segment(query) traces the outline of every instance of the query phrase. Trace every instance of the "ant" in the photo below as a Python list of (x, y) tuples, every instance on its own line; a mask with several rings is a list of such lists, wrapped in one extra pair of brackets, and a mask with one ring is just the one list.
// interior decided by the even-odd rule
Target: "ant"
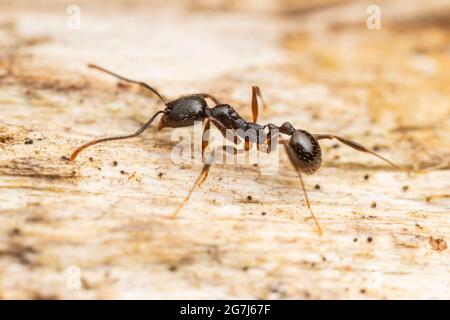
[[(261, 125), (257, 123), (259, 106), (258, 99), (261, 100), (262, 107), (266, 109), (259, 86), (253, 86), (251, 103), (252, 113), (252, 122), (245, 120), (230, 105), (221, 103), (217, 98), (210, 94), (200, 93), (183, 96), (175, 100), (169, 101), (154, 88), (143, 82), (132, 80), (93, 64), (89, 64), (88, 67), (104, 72), (126, 82), (136, 84), (153, 93), (164, 103), (166, 109), (158, 111), (138, 130), (134, 134), (97, 139), (86, 143), (77, 148), (70, 157), (70, 161), (74, 161), (81, 151), (93, 145), (107, 141), (127, 139), (136, 137), (143, 133), (161, 113), (162, 115), (158, 126), (158, 130), (165, 128), (173, 128), (193, 126), (196, 121), (204, 122), (202, 137), (202, 157), (209, 142), (209, 132), (211, 123), (220, 131), (225, 138), (230, 139), (226, 134), (227, 129), (237, 133), (231, 140), (236, 145), (241, 138), (245, 139), (245, 149), (239, 151), (233, 147), (233, 153), (249, 151), (252, 143), (256, 143), (259, 151), (264, 146), (267, 153), (273, 151), (271, 143), (272, 139), (282, 134), (290, 136), (290, 140), (280, 139), (291, 163), (299, 177), (307, 208), (315, 223), (318, 233), (322, 235), (322, 229), (312, 210), (301, 174), (312, 175), (320, 168), (322, 161), (322, 154), (319, 141), (325, 139), (334, 139), (358, 151), (374, 155), (399, 170), (404, 170), (397, 165), (380, 155), (358, 143), (337, 135), (329, 134), (312, 134), (304, 130), (294, 128), (292, 124), (286, 122), (279, 126), (273, 124)], [(206, 179), (213, 159), (206, 160), (203, 158), (204, 164), (199, 176), (183, 201), (171, 216), (175, 218), (178, 213), (188, 201), (193, 193)], [(265, 132), (264, 129), (268, 129), (266, 136), (251, 134), (245, 134), (241, 132)], [(208, 107), (207, 98), (215, 104), (212, 108)], [(229, 148), (223, 147), (224, 151), (230, 152)]]

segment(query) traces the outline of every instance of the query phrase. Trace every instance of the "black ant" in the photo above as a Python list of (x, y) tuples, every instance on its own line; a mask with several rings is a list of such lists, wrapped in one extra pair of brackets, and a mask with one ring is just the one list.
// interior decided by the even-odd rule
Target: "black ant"
[[(217, 127), (224, 137), (229, 138), (226, 134), (227, 129), (238, 133), (231, 140), (235, 145), (241, 138), (245, 138), (245, 147), (243, 152), (249, 151), (251, 143), (256, 143), (259, 151), (264, 146), (269, 153), (273, 150), (271, 143), (272, 139), (280, 134), (291, 136), (289, 140), (281, 139), (289, 159), (299, 176), (307, 207), (317, 227), (319, 234), (323, 232), (312, 210), (303, 181), (302, 174), (310, 175), (315, 173), (320, 168), (322, 161), (319, 140), (326, 139), (335, 139), (348, 146), (358, 151), (372, 154), (398, 169), (404, 170), (397, 165), (360, 144), (342, 137), (330, 134), (312, 134), (304, 130), (294, 128), (290, 123), (285, 121), (280, 127), (273, 124), (261, 125), (257, 123), (259, 106), (258, 98), (265, 109), (265, 105), (259, 87), (252, 86), (252, 99), (251, 103), (253, 122), (244, 120), (229, 104), (223, 104), (212, 95), (204, 93), (194, 94), (183, 96), (170, 102), (156, 90), (145, 83), (129, 79), (95, 65), (90, 64), (87, 66), (109, 74), (123, 81), (136, 84), (154, 93), (165, 104), (165, 109), (157, 112), (138, 130), (134, 133), (129, 135), (110, 137), (95, 140), (85, 143), (74, 151), (70, 157), (70, 161), (75, 160), (79, 153), (87, 147), (106, 141), (126, 139), (136, 137), (143, 133), (160, 114), (162, 115), (157, 129), (193, 126), (196, 121), (204, 121), (202, 148), (202, 155), (208, 146), (209, 140), (209, 131), (211, 123)], [(206, 180), (212, 162), (211, 157), (208, 161), (204, 161), (204, 165), (200, 174), (184, 200), (174, 212), (174, 218), (188, 201), (194, 190)], [(253, 134), (247, 132), (263, 132), (267, 128), (269, 132), (264, 136)], [(212, 108), (208, 107), (206, 99), (210, 99), (216, 105)], [(240, 152), (233, 148), (234, 153)], [(229, 151), (225, 146), (224, 151)]]

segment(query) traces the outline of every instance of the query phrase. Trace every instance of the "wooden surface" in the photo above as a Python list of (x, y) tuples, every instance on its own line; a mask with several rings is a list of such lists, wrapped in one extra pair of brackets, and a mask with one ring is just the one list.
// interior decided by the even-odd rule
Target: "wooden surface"
[[(368, 3), (343, 1), (297, 2), (291, 1), (231, 2), (177, 2), (111, 1), (102, 5), (80, 0), (81, 29), (69, 30), (66, 25), (68, 3), (61, 1), (0, 1), (0, 298), (273, 298), (277, 299), (350, 298), (450, 298), (449, 250), (444, 247), (450, 233), (450, 56), (450, 7), (442, 1), (380, 1), (382, 29), (369, 31), (366, 26)], [(155, 98), (131, 86), (119, 85), (116, 80), (85, 67), (91, 61), (133, 78), (149, 82), (170, 97), (201, 91), (216, 95), (250, 120), (250, 86), (260, 84), (270, 109), (261, 114), (260, 123), (291, 121), (295, 126), (316, 133), (335, 133), (353, 138), (407, 168), (435, 168), (426, 173), (409, 175), (392, 169), (377, 159), (325, 140), (322, 144), (325, 164), (316, 175), (304, 178), (312, 204), (325, 233), (318, 236), (305, 208), (297, 176), (282, 152), (277, 174), (266, 175), (253, 165), (213, 165), (208, 178), (176, 220), (169, 218), (200, 172), (201, 165), (171, 163), (171, 153), (177, 142), (171, 130), (157, 131), (154, 126), (138, 139), (95, 146), (83, 153), (75, 163), (63, 161), (78, 145), (96, 137), (133, 132), (161, 107)]]

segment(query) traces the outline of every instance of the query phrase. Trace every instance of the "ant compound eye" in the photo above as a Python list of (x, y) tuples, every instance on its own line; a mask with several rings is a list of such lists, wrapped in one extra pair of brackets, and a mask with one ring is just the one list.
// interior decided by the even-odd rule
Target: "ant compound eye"
[(317, 140), (309, 133), (303, 130), (296, 130), (292, 135), (289, 141), (289, 146), (294, 153), (296, 157), (296, 161), (301, 171), (306, 174), (312, 174), (317, 171), (320, 167), (321, 163), (321, 149), (319, 144)]

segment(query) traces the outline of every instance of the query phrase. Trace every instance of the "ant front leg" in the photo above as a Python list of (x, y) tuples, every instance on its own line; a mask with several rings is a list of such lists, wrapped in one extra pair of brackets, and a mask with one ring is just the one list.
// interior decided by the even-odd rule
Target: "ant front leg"
[(289, 159), (292, 165), (296, 171), (299, 177), (305, 200), (308, 210), (316, 225), (319, 235), (323, 235), (322, 229), (313, 211), (312, 210), (310, 202), (307, 193), (303, 180), (300, 168), (299, 167), (295, 153), (290, 147), (288, 142), (286, 141), (281, 140), (281, 142), (284, 146)]
[(187, 203), (195, 190), (203, 184), (207, 177), (209, 172), (210, 167), (214, 160), (214, 152), (211, 157), (205, 160), (204, 153), (209, 144), (210, 134), (209, 136), (210, 125), (210, 121), (211, 120), (207, 119), (204, 126), (202, 136), (202, 159), (204, 163), (203, 167), (193, 186), (191, 188), (181, 204), (177, 208), (174, 212), (171, 217), (175, 218), (182, 209)]
[(356, 142), (342, 137), (329, 134), (313, 134), (313, 135), (317, 140), (326, 139), (335, 139), (348, 146), (358, 151), (371, 154), (386, 162), (395, 168), (402, 171), (407, 171), (389, 160), (371, 150)]
[(256, 123), (258, 119), (259, 106), (258, 105), (258, 97), (261, 101), (261, 103), (263, 107), (263, 111), (267, 109), (262, 96), (260, 88), (257, 86), (252, 86), (252, 98), (251, 102), (252, 112), (252, 118), (254, 123)]

